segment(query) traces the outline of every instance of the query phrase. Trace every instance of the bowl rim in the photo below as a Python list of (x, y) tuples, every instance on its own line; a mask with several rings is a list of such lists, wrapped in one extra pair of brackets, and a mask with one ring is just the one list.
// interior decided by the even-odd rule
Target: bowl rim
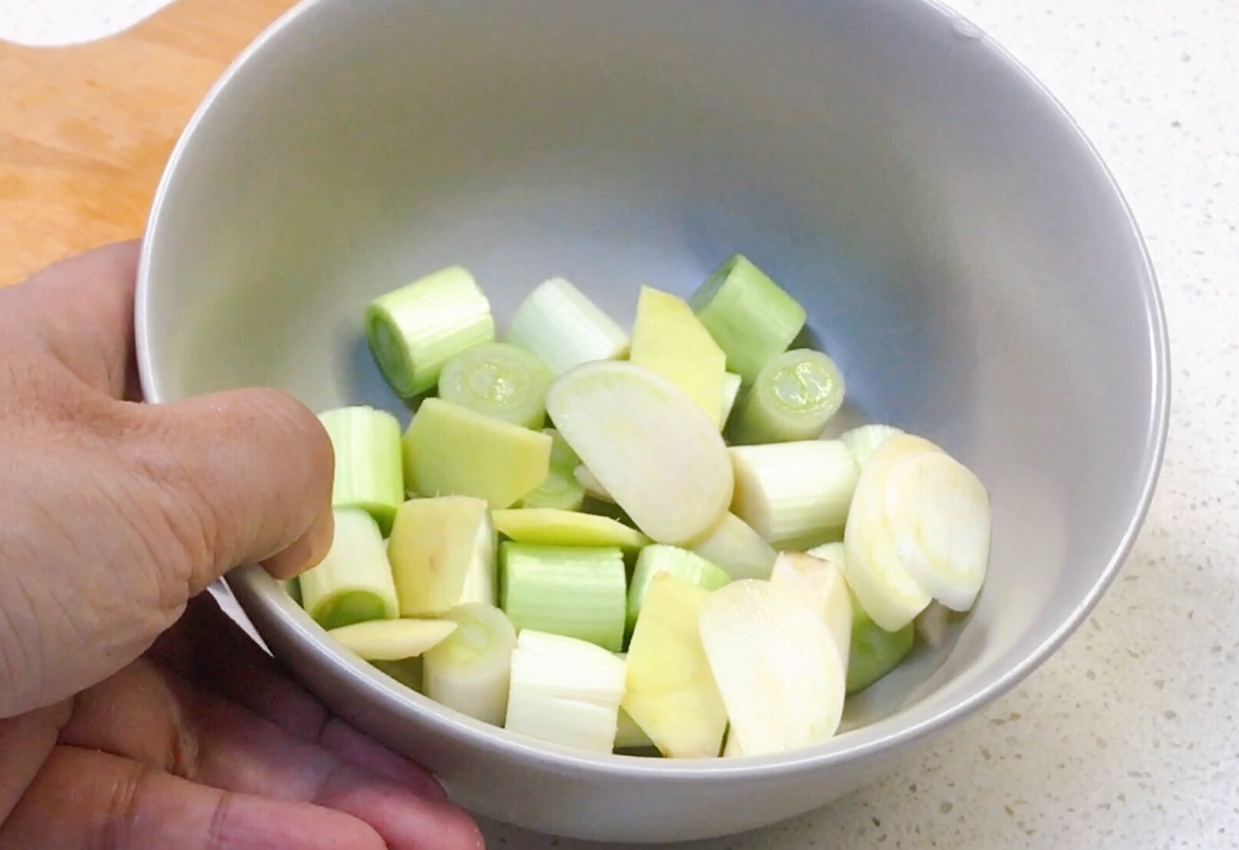
[[(914, 706), (814, 746), (779, 754), (723, 759), (662, 759), (616, 754), (591, 754), (531, 739), (459, 714), (400, 684), (323, 638), (325, 634), (261, 568), (251, 565), (236, 569), (225, 579), (252, 620), (255, 607), (314, 644), (322, 662), (384, 696), (395, 695), (425, 728), (456, 743), (491, 750), (546, 769), (601, 771), (620, 777), (646, 780), (759, 778), (822, 770), (909, 746), (949, 727), (1007, 693), (1037, 669), (1080, 627), (1111, 585), (1129, 555), (1149, 512), (1165, 456), (1171, 401), (1171, 375), (1168, 330), (1163, 301), (1148, 247), (1127, 198), (1099, 151), (1061, 101), (1023, 63), (970, 20), (939, 0), (872, 0), (953, 28), (956, 33), (967, 33), (1032, 101), (1039, 100), (1056, 117), (1083, 159), (1095, 169), (1123, 216), (1114, 226), (1129, 230), (1138, 256), (1133, 284), (1141, 300), (1151, 356), (1148, 363), (1151, 391), (1139, 475), (1140, 487), (1134, 510), (1097, 577), (1067, 617), (1011, 668), (943, 708), (919, 717)], [(150, 403), (171, 402), (152, 345), (152, 269), (165, 206), (181, 160), (218, 99), (256, 54), (300, 19), (340, 0), (303, 0), (282, 14), (237, 55), (204, 97), (173, 148), (154, 196), (139, 259), (135, 299), (135, 336), (139, 374), (144, 397)]]

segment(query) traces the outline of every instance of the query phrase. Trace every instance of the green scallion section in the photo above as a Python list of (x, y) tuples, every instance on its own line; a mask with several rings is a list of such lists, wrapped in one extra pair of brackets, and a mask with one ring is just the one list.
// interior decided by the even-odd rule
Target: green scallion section
[(525, 496), (519, 503), (522, 508), (548, 508), (574, 511), (582, 509), (586, 494), (585, 487), (576, 479), (575, 470), (580, 463), (579, 458), (558, 432), (549, 428), (542, 431), (553, 438), (548, 475), (542, 485)]
[(487, 343), (470, 348), (456, 355), (444, 365), (438, 381), (438, 395), (443, 400), (526, 428), (539, 429), (546, 423), (545, 399), (551, 380), (550, 370), (530, 352), (506, 343)]
[(335, 456), (332, 502), (334, 508), (357, 508), (366, 511), (375, 519), (384, 535), (388, 534), (396, 511), (405, 498), (400, 425), (391, 413), (365, 406), (352, 406), (326, 411), (318, 416), (330, 438)]
[(367, 513), (357, 509), (335, 509), (334, 514), (334, 533), (332, 545), (322, 562), (299, 576), (303, 608), (319, 625), (328, 630), (371, 620), (397, 618), (399, 611), (394, 581), (382, 536), (376, 521)]
[(489, 302), (467, 270), (453, 265), (373, 300), (365, 312), (366, 336), (373, 355), (384, 377), (395, 392), (403, 398), (412, 398), (434, 387), (445, 364), (461, 351), (494, 340), (494, 324)]
[(797, 349), (780, 354), (764, 366), (733, 416), (728, 432), (732, 442), (739, 444), (755, 444), (816, 439), (821, 435), (829, 419), (838, 411), (844, 400), (845, 388), (843, 376), (834, 361), (822, 352), (806, 349)]
[[(889, 673), (903, 661), (912, 650), (915, 638), (915, 623), (910, 623), (895, 632), (888, 632), (876, 624), (849, 590), (852, 615), (846, 689), (849, 695), (865, 689)], [(807, 554), (829, 561), (842, 570), (846, 554), (844, 543), (834, 542), (811, 548)]]
[(806, 315), (804, 308), (768, 276), (744, 256), (737, 254), (721, 265), (689, 299), (689, 304), (727, 356), (727, 370), (740, 374), (746, 385), (754, 382), (763, 366), (788, 348), (804, 326)]
[(914, 643), (914, 624), (910, 623), (896, 632), (889, 632), (876, 625), (852, 595), (852, 624), (846, 688), (848, 694), (856, 693), (868, 687), (889, 673), (903, 661), (911, 651)]
[(622, 552), (618, 547), (592, 548), (503, 543), (500, 548), (501, 576), (501, 606), (518, 631), (528, 629), (584, 640), (611, 651), (620, 651), (624, 639), (626, 599), (626, 577)]
[(666, 572), (681, 578), (707, 590), (714, 590), (730, 582), (732, 577), (725, 570), (693, 552), (674, 546), (655, 544), (642, 549), (636, 561), (627, 597), (627, 629), (631, 632), (638, 618), (652, 578), (658, 573)]

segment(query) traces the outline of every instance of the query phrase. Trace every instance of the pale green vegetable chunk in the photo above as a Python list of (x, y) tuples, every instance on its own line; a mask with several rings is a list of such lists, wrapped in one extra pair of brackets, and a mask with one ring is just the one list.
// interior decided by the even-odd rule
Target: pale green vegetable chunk
[(727, 510), (732, 494), (733, 476), (725, 445), (712, 419), (674, 384), (642, 367), (628, 362), (588, 362), (559, 377), (551, 386), (546, 407), (556, 427), (606, 491), (644, 533), (657, 542), (683, 546), (707, 535)]
[(725, 514), (709, 535), (690, 547), (693, 552), (724, 569), (734, 579), (768, 579), (777, 555), (775, 549), (768, 543), (750, 526), (731, 512)]
[(410, 499), (398, 511), (388, 546), (402, 616), (441, 615), (466, 602), (495, 603), (495, 565), (497, 538), (486, 502), (478, 498), (461, 496)]
[(501, 606), (517, 629), (531, 629), (578, 638), (612, 651), (620, 651), (624, 637), (626, 576), (622, 550), (617, 547), (594, 548), (571, 546), (550, 546), (504, 542), (501, 547)]
[(323, 412), (318, 416), (331, 441), (335, 458), (332, 498), (334, 508), (359, 508), (367, 511), (376, 521), (384, 534), (389, 533), (395, 512), (406, 496), (402, 470), (400, 425), (392, 414), (366, 406), (351, 406)]
[(554, 429), (547, 428), (542, 431), (553, 439), (547, 478), (539, 487), (524, 496), (519, 503), (520, 507), (531, 508), (551, 508), (574, 511), (582, 509), (587, 489), (576, 478), (575, 471), (580, 463), (579, 459), (559, 433)]
[(621, 705), (665, 756), (695, 758), (713, 757), (718, 754), (727, 722), (727, 713), (713, 676), (698, 627), (699, 613), (710, 592), (693, 583), (665, 571), (652, 576), (627, 654), (626, 690)]
[(843, 376), (833, 360), (821, 352), (805, 349), (797, 349), (779, 354), (763, 367), (739, 407), (728, 430), (732, 441), (739, 444), (756, 444), (817, 439), (844, 401), (845, 389)]
[(626, 549), (638, 549), (652, 542), (642, 533), (608, 517), (546, 508), (537, 509), (527, 508), (496, 511), (492, 515), (496, 531), (519, 543), (588, 547), (618, 547)]
[(644, 285), (640, 291), (632, 337), (630, 361), (663, 376), (696, 402), (715, 422), (717, 429), (722, 427), (723, 390), (726, 356), (683, 299)]
[(902, 430), (889, 425), (878, 423), (871, 423), (850, 429), (839, 435), (839, 439), (852, 451), (859, 467), (863, 468), (875, 449), (888, 437), (904, 433)]
[(663, 544), (657, 544), (644, 547), (637, 557), (628, 591), (627, 628), (631, 631), (635, 625), (642, 610), (645, 598), (654, 576), (661, 573), (669, 573), (706, 590), (714, 590), (730, 582), (732, 577), (724, 570), (694, 552)]
[[(914, 643), (914, 625), (910, 623), (897, 631), (889, 632), (874, 623), (854, 595), (849, 591), (852, 620), (847, 671), (847, 691), (849, 695), (863, 690), (893, 670), (910, 654)], [(810, 550), (807, 554), (829, 561), (842, 571), (845, 555), (843, 542), (833, 542)], [(918, 623), (936, 606), (932, 605), (916, 619)]]
[(481, 721), (502, 727), (506, 713), (511, 669), (511, 656), (516, 644), (516, 632), (509, 618), (495, 606), (479, 603), (472, 603), (453, 608), (444, 617), (459, 626), (448, 638), (425, 654), (423, 675), (424, 689), (427, 696), (446, 706)]
[(334, 509), (334, 532), (331, 547), (322, 562), (300, 575), (299, 582), (303, 608), (324, 629), (332, 629), (364, 621), (396, 618), (399, 612), (396, 590), (379, 526), (368, 512), (354, 508)]
[(582, 464), (575, 467), (574, 477), (583, 488), (586, 495), (593, 499), (614, 505), (614, 500), (604, 487), (587, 467)]
[(440, 643), (456, 630), (458, 624), (446, 620), (428, 619), (391, 619), (358, 623), (329, 630), (328, 635), (346, 648), (368, 661), (394, 661), (419, 656)]
[(626, 669), (625, 662), (610, 652), (588, 642), (574, 638), (524, 629), (519, 632), (516, 646), (511, 658), (511, 682), (504, 726), (509, 730), (552, 743), (599, 753), (610, 753), (617, 734), (619, 704), (624, 693)]
[(514, 314), (507, 336), (507, 341), (533, 353), (548, 366), (553, 375), (559, 375), (583, 363), (622, 357), (629, 352), (630, 339), (620, 326), (571, 283), (563, 278), (554, 278), (539, 285), (521, 303)]
[(365, 318), (367, 340), (380, 370), (393, 390), (403, 398), (412, 398), (434, 387), (444, 364), (461, 351), (494, 339), (494, 324), (489, 302), (467, 270), (458, 266), (452, 266), (426, 276), (406, 286), (375, 299), (367, 308)]
[(415, 493), (425, 496), (448, 495), (466, 495), (485, 499), (494, 510), (509, 507), (544, 483), (549, 473), (552, 438), (546, 434), (524, 428), (433, 398), (423, 401), (402, 440), (406, 483)]
[(729, 449), (735, 473), (735, 488), (731, 511), (747, 523), (776, 549), (802, 549), (840, 538), (858, 478), (858, 469), (851, 453), (839, 440), (810, 440), (752, 446), (739, 446)]
[(689, 302), (703, 324), (726, 354), (728, 371), (740, 374), (746, 384), (752, 384), (765, 364), (788, 348), (805, 324), (806, 314), (802, 306), (748, 259), (737, 254), (722, 264), (690, 298)]
[(550, 371), (537, 357), (525, 350), (509, 344), (496, 342), (474, 346), (454, 356), (444, 365), (438, 381), (439, 399), (530, 429), (540, 429), (545, 421), (545, 395), (551, 380)]

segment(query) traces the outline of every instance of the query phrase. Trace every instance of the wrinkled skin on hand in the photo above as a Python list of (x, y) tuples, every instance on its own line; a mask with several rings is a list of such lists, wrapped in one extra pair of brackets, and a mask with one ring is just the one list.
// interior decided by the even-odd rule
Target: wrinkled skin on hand
[(278, 578), (291, 577), (320, 560), (330, 543), (332, 453), (326, 435), (311, 412), (286, 395), (270, 390), (244, 390), (159, 406), (140, 404), (132, 340), (132, 304), (137, 245), (124, 243), (55, 266), (20, 286), (0, 290), (0, 718), (0, 849), (313, 848), (462, 850), (482, 846), (475, 826), (429, 775), (331, 716), (224, 615), (204, 588), (234, 565), (259, 560)]

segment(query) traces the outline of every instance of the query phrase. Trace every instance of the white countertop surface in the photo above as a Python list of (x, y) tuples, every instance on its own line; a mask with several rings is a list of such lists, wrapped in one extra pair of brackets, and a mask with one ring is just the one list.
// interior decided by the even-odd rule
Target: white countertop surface
[[(1239, 846), (1239, 636), (1239, 229), (1239, 4), (1233, 0), (955, 0), (954, 6), (1030, 67), (1078, 120), (1115, 173), (1145, 233), (1161, 283), (1172, 341), (1173, 413), (1165, 464), (1150, 515), (1130, 558), (1092, 618), (1061, 650), (1014, 692), (937, 738), (920, 757), (886, 780), (812, 814), (761, 832), (689, 846), (705, 850), (790, 850), (794, 848), (952, 848), (956, 850), (1099, 848), (1230, 848)], [(32, 43), (75, 42), (125, 27), (159, 6), (161, 0), (0, 0), (0, 37)], [(491, 848), (583, 850), (592, 845), (487, 826)]]

